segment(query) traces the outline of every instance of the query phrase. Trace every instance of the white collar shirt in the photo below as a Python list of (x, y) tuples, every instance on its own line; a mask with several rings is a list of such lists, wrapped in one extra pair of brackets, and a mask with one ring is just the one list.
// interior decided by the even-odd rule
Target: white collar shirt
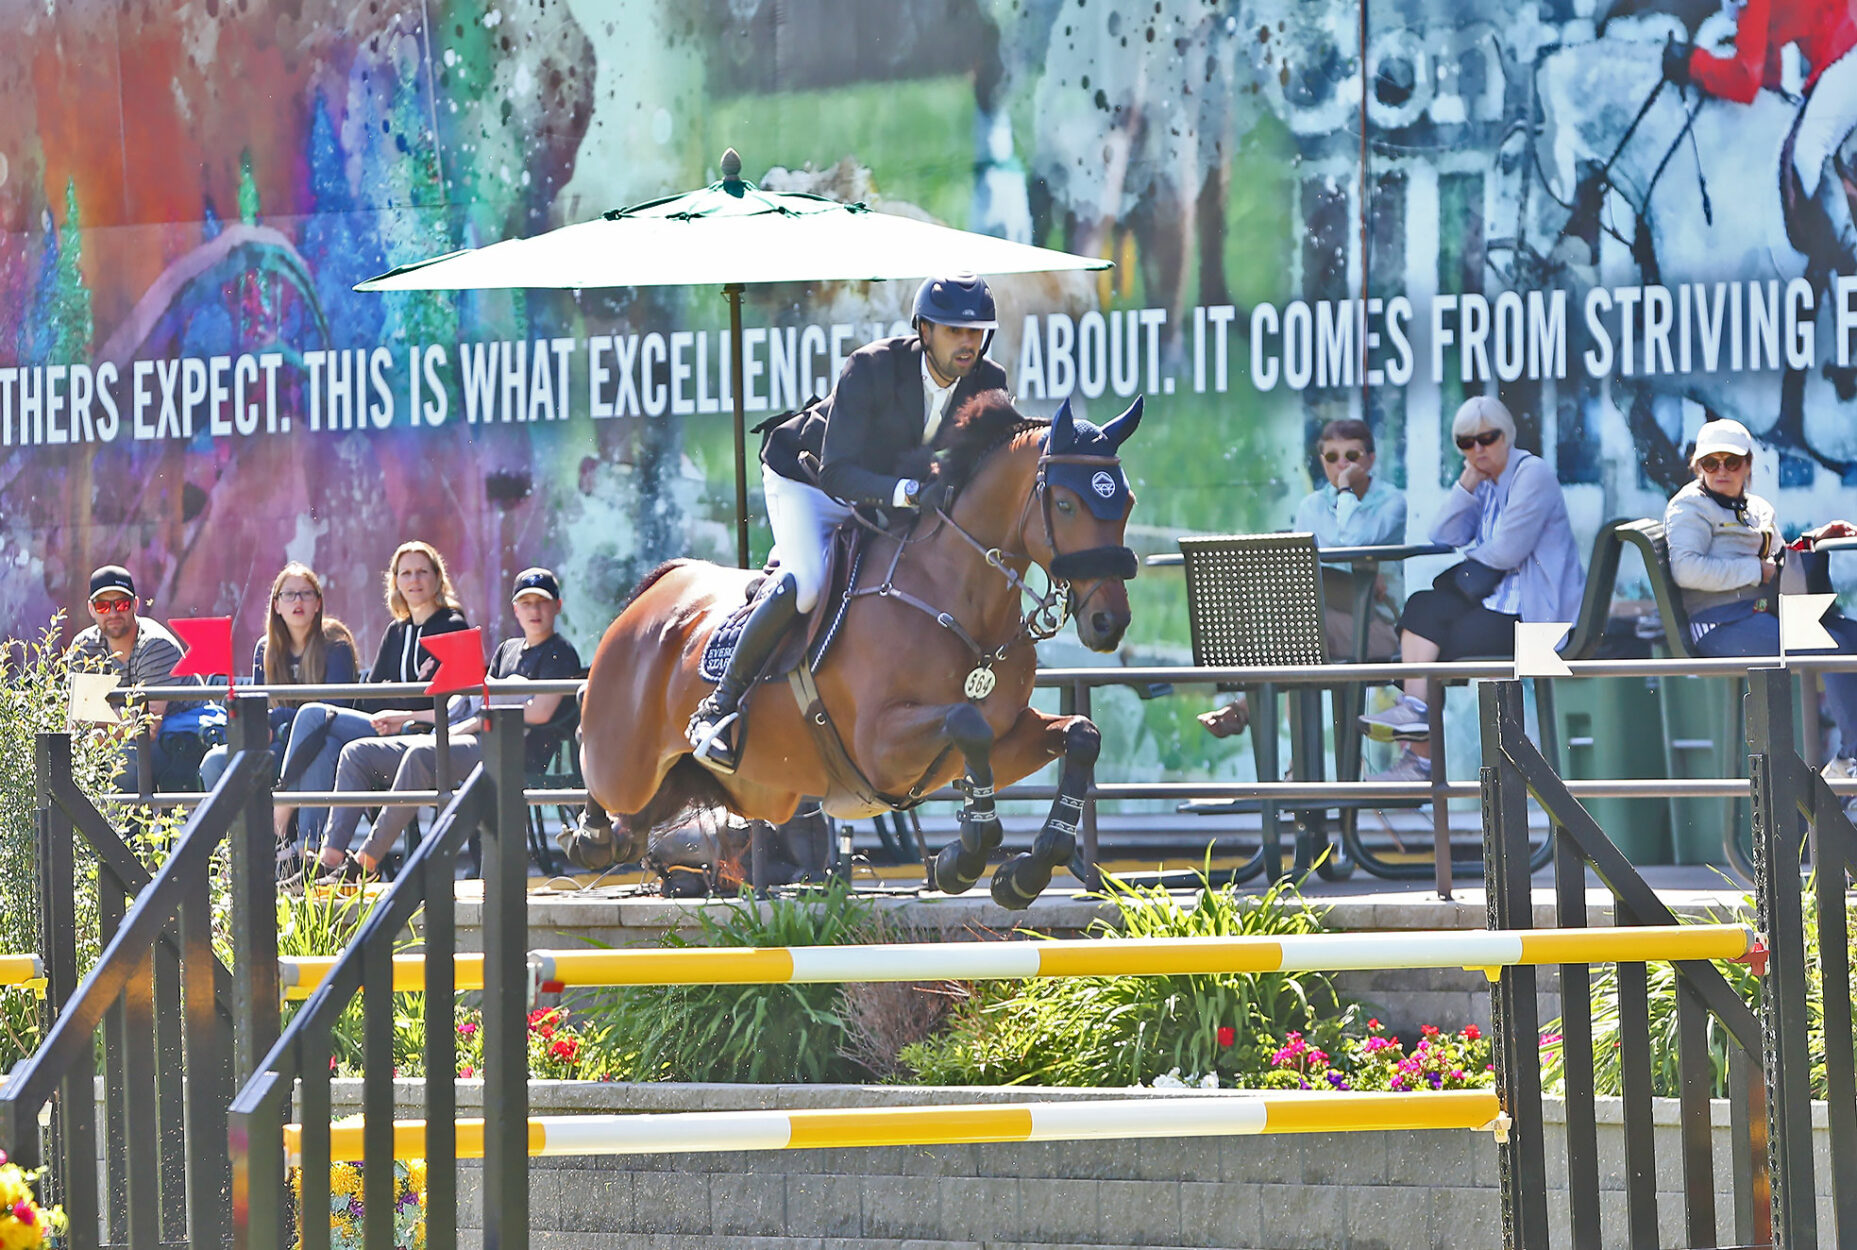
[(926, 354), (921, 365), (925, 400), (924, 428), (922, 441), (925, 445), (932, 442), (937, 433), (958, 380), (941, 387), (930, 372)]

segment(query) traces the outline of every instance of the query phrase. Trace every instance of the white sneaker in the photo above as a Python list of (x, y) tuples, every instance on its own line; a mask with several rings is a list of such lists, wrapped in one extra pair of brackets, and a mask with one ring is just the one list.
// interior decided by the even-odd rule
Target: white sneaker
[(1402, 696), (1391, 707), (1381, 712), (1359, 716), (1358, 722), (1367, 735), (1376, 741), (1423, 740), (1430, 736), (1425, 706), (1408, 696)]
[(1431, 762), (1408, 749), (1401, 751), (1399, 759), (1388, 769), (1362, 777), (1362, 781), (1371, 783), (1412, 782), (1429, 782), (1431, 778)]

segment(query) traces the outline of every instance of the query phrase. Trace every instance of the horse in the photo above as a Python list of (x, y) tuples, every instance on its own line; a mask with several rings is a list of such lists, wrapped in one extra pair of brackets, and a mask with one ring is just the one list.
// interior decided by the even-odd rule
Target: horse
[[(820, 796), (827, 815), (848, 820), (912, 806), (956, 779), (965, 796), (960, 836), (936, 854), (933, 876), (937, 889), (956, 894), (976, 884), (1001, 837), (994, 790), (1062, 759), (1058, 793), (1030, 851), (1013, 856), (991, 877), (994, 900), (1014, 910), (1026, 908), (1076, 851), (1075, 835), (1100, 745), (1100, 730), (1085, 716), (1047, 714), (1030, 707), (1037, 644), (1073, 620), (1079, 641), (1096, 652), (1114, 652), (1131, 620), (1126, 584), (1138, 566), (1123, 537), (1133, 502), (1116, 453), (1141, 421), (1141, 399), (1101, 429), (1073, 416), (1067, 401), (1049, 422), (1025, 417), (998, 391), (974, 397), (955, 416), (935, 460), (937, 479), (949, 483), (948, 503), (870, 535), (842, 589), (829, 589), (816, 612), (839, 614), (821, 626), (830, 639), (816, 670), (803, 658), (784, 684), (763, 675), (746, 702), (738, 770), (721, 776), (694, 760), (684, 727), (709, 686), (700, 665), (711, 635), (744, 603), (754, 574), (690, 559), (672, 560), (646, 575), (598, 644), (583, 696), (581, 764), (591, 801), (584, 826), (561, 837), (569, 859), (589, 869), (636, 856), (655, 830), (691, 809), (723, 808), (777, 825), (792, 817), (803, 796)], [(1036, 595), (1024, 579), (1034, 563), (1046, 573), (1050, 589)]]

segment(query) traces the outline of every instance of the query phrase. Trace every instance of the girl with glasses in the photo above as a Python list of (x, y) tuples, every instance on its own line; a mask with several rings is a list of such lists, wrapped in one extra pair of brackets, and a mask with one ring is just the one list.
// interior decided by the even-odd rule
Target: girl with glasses
[[(359, 680), (358, 650), (351, 631), (341, 621), (324, 613), (321, 579), (307, 565), (292, 560), (273, 579), (265, 634), (254, 646), (251, 680), (266, 687), (289, 685), (348, 684)], [(274, 697), (269, 715), (272, 737), (271, 750), (280, 767), (300, 700)], [(222, 743), (210, 749), (201, 763), (202, 784), (210, 790), (227, 767), (228, 747)]]
[[(1671, 575), (1682, 594), (1696, 651), (1705, 656), (1777, 656), (1779, 650), (1776, 586), (1783, 543), (1773, 505), (1748, 491), (1753, 469), (1753, 440), (1743, 424), (1732, 420), (1716, 420), (1701, 427), (1689, 462), (1695, 477), (1671, 498), (1664, 517)], [(1840, 738), (1839, 751), (1823, 769), (1828, 780), (1857, 776), (1857, 672), (1825, 672), (1826, 698)], [(1825, 615), (1821, 624), (1837, 640), (1839, 653), (1857, 653), (1857, 625), (1834, 610)], [(1857, 527), (1838, 519), (1801, 535), (1807, 548), (1820, 539), (1852, 536)]]
[[(1492, 395), (1467, 399), (1453, 418), (1451, 434), (1465, 464), (1431, 529), (1430, 540), (1460, 548), (1463, 560), (1407, 601), (1400, 622), (1401, 660), (1412, 663), (1513, 656), (1515, 623), (1573, 621), (1579, 610), (1584, 578), (1563, 493), (1554, 471), (1543, 459), (1515, 446), (1516, 424), (1506, 407)], [(1413, 677), (1392, 709), (1361, 717), (1362, 727), (1375, 739), (1402, 741), (1406, 748), (1393, 767), (1366, 780), (1401, 781), (1430, 779), (1430, 750), (1426, 679)]]

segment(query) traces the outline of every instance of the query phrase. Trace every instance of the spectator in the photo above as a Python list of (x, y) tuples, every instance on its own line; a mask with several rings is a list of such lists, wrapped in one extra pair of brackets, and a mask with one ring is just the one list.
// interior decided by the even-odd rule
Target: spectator
[[(1342, 419), (1328, 422), (1321, 431), (1315, 448), (1326, 482), (1302, 499), (1293, 513), (1291, 531), (1313, 534), (1319, 548), (1393, 545), (1405, 539), (1406, 507), (1404, 495), (1384, 478), (1374, 478), (1375, 446), (1372, 431), (1364, 421)], [(1330, 658), (1351, 662), (1355, 652), (1352, 576), (1346, 569), (1323, 567), (1324, 631)], [(1383, 572), (1376, 583), (1374, 607), (1369, 618), (1368, 658), (1385, 658), (1397, 654), (1393, 584)], [(1243, 731), (1248, 719), (1246, 700), (1241, 696), (1220, 709), (1200, 714), (1199, 720), (1217, 738)]]
[[(420, 646), (422, 639), (468, 628), (441, 556), (430, 544), (410, 540), (396, 549), (385, 575), (386, 604), (393, 618), (366, 681), (403, 683), (427, 681), (437, 664)], [(333, 786), (336, 765), (343, 747), (356, 739), (402, 732), (411, 722), (433, 723), (433, 708), (410, 708), (406, 698), (373, 700), (364, 711), (322, 702), (310, 702), (298, 710), (292, 722), (280, 777), (280, 789), (330, 790)], [(298, 816), (298, 836), (304, 842), (319, 841), (327, 809), (306, 807)], [(280, 842), (292, 809), (279, 806), (277, 816)]]
[[(1430, 532), (1432, 541), (1460, 547), (1464, 560), (1407, 600), (1400, 624), (1400, 659), (1406, 663), (1426, 663), (1475, 656), (1512, 656), (1516, 621), (1543, 622), (1572, 621), (1578, 610), (1584, 578), (1563, 494), (1552, 469), (1538, 457), (1514, 445), (1516, 427), (1509, 411), (1493, 396), (1468, 399), (1455, 414), (1451, 433), (1466, 462)], [(1367, 781), (1429, 780), (1431, 751), (1425, 678), (1410, 678), (1401, 697), (1389, 710), (1360, 717), (1361, 724), (1376, 740), (1398, 740), (1407, 744), (1398, 762)]]
[[(499, 644), (488, 674), (496, 680), (565, 680), (582, 676), (582, 664), (574, 647), (554, 631), (562, 605), (556, 575), (540, 567), (524, 570), (513, 582), (512, 608), (523, 633)], [(434, 734), (356, 739), (342, 750), (336, 774), (336, 789), (347, 792), (375, 790), (424, 791), (435, 787), (437, 746)], [(360, 880), (373, 876), (417, 809), (412, 804), (384, 808), (363, 848), (352, 857), (346, 852), (357, 830), (361, 808), (334, 808), (316, 871), (316, 880)], [(568, 696), (556, 693), (531, 695), (523, 705), (526, 772), (542, 772), (558, 745), (563, 731), (559, 717)], [(454, 780), (462, 778), (480, 761), (481, 751), (475, 735), (482, 725), (475, 696), (457, 696), (448, 711), (450, 769)]]
[[(336, 618), (325, 616), (321, 582), (313, 570), (293, 560), (276, 575), (272, 586), (265, 634), (254, 646), (251, 680), (263, 686), (350, 684), (359, 681), (358, 648), (350, 630)], [(295, 715), (303, 700), (272, 696), (270, 711), (271, 749), (281, 776), (281, 764)], [(202, 785), (210, 790), (224, 772), (230, 749), (223, 743), (209, 749), (200, 766)], [(338, 706), (347, 706), (346, 701), (330, 700)]]
[[(1701, 427), (1689, 462), (1695, 477), (1671, 498), (1664, 517), (1671, 574), (1681, 591), (1696, 651), (1709, 657), (1778, 655), (1780, 634), (1776, 593), (1783, 545), (1772, 504), (1747, 492), (1753, 469), (1753, 441), (1739, 421), (1715, 420)], [(1838, 751), (1822, 770), (1827, 779), (1857, 778), (1857, 672), (1824, 672), (1826, 698), (1839, 734)], [(1833, 610), (1821, 622), (1836, 641), (1838, 653), (1857, 653), (1857, 624)], [(1807, 549), (1819, 540), (1857, 535), (1857, 526), (1837, 519), (1801, 536)]]
[[(138, 616), (138, 599), (132, 575), (122, 566), (103, 566), (91, 574), (88, 607), (94, 624), (77, 634), (70, 649), (71, 656), (98, 670), (114, 672), (123, 686), (200, 685), (199, 677), (173, 678), (173, 670), (184, 654), (175, 636), (157, 621)], [(156, 791), (189, 791), (198, 784), (198, 769), (207, 747), (202, 733), (215, 727), (223, 734), (225, 710), (217, 705), (199, 701), (155, 700), (147, 704), (146, 713), (150, 720), (152, 783)], [(133, 745), (125, 747), (119, 783), (128, 792), (140, 791), (139, 755)]]

